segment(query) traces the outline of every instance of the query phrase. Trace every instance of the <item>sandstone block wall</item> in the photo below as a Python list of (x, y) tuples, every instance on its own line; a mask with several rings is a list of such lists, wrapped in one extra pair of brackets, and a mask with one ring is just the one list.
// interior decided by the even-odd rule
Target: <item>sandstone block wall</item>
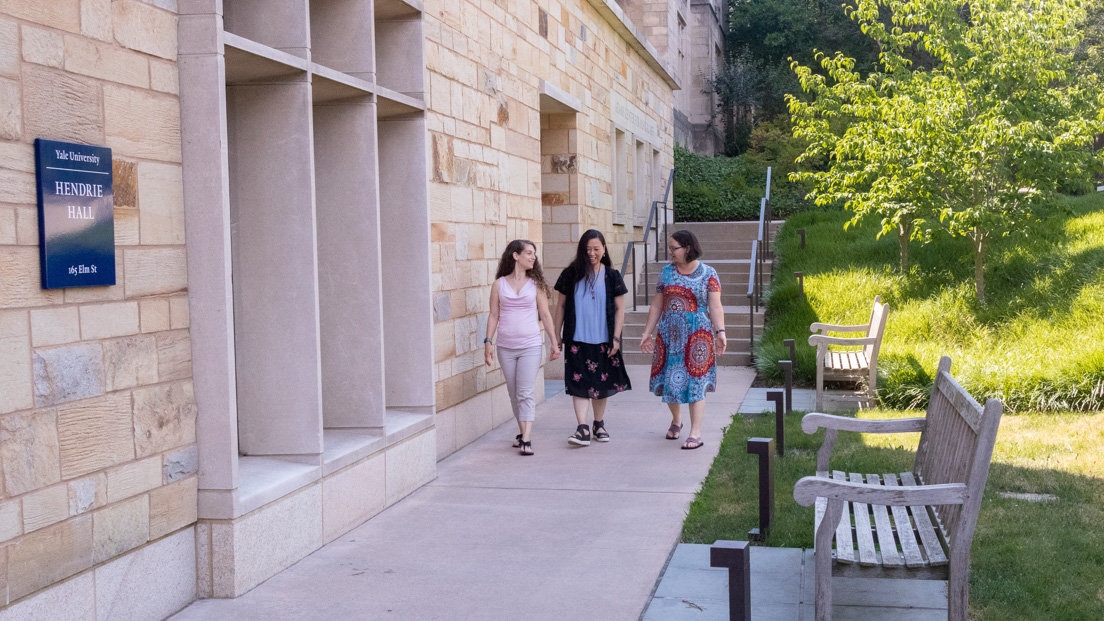
[[(67, 583), (73, 608), (99, 611), (99, 619), (111, 617), (119, 598), (133, 597), (133, 580), (117, 563), (171, 557), (180, 561), (170, 569), (192, 575), (189, 598), (187, 581), (175, 581), (176, 592), (163, 598), (177, 608), (194, 598), (194, 551), (178, 553), (196, 519), (195, 399), (192, 386), (180, 160), (181, 154), (176, 69), (177, 19), (174, 0), (4, 0), (0, 2), (0, 616), (6, 606), (49, 616), (36, 592), (80, 573), (81, 577)], [(113, 150), (117, 286), (46, 291), (40, 287), (33, 144), (35, 137), (105, 145)]]
[[(472, 426), (464, 420), (487, 418), (480, 434), (489, 431), (492, 417), (472, 398), (504, 383), (500, 367), (484, 366), (483, 351), (490, 288), (500, 255), (509, 241), (521, 237), (536, 242), (550, 286), (572, 257), (579, 233), (593, 227), (605, 234), (614, 264), (620, 269), (627, 241), (644, 235), (634, 217), (615, 225), (614, 210), (618, 200), (628, 204), (628, 215), (638, 199), (632, 179), (632, 156), (622, 167), (628, 181), (617, 186), (619, 196), (614, 195), (612, 95), (630, 102), (658, 127), (657, 164), (664, 178), (671, 165), (673, 88), (596, 8), (603, 0), (495, 0), (469, 1), (427, 0), (424, 4), (427, 76), (426, 115), (430, 146), (431, 269), (432, 273), (437, 412), (458, 430)], [(578, 102), (578, 112), (550, 105), (540, 93), (543, 82)], [(463, 445), (457, 440), (439, 449), (439, 457)]]

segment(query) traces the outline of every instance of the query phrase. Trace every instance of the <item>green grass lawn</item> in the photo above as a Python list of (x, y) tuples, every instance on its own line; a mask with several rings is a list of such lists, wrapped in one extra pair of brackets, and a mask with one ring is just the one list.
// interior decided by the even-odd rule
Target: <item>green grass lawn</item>
[[(1055, 620), (1071, 621), (1104, 619), (1104, 413), (1029, 413), (1003, 417), (972, 551), (971, 618), (980, 621)], [(758, 525), (757, 456), (745, 453), (748, 437), (774, 437), (774, 417), (736, 418), (727, 431), (712, 469), (692, 504), (684, 526), (683, 542), (711, 543), (719, 539), (747, 540), (747, 532)], [(798, 507), (791, 494), (796, 480), (813, 473), (823, 431), (809, 437), (800, 430), (800, 412), (786, 417), (785, 456), (776, 460), (776, 515), (774, 527), (763, 546), (813, 548), (813, 507)], [(873, 474), (909, 471), (919, 434), (872, 435), (841, 432), (831, 460), (832, 468)], [(1057, 502), (1038, 503), (1002, 498), (1000, 491), (1057, 495)], [(864, 418), (916, 417), (916, 412), (873, 411), (859, 414)]]
[[(757, 349), (760, 376), (778, 382), (777, 360), (790, 357), (782, 339), (794, 338), (798, 345), (795, 377), (800, 384), (812, 385), (816, 350), (807, 345), (809, 323), (861, 324), (867, 321), (875, 294), (891, 307), (879, 362), (878, 392), (883, 410), (859, 414), (871, 418), (914, 417), (926, 403), (939, 356), (951, 356), (953, 375), (981, 402), (995, 396), (1006, 404), (972, 551), (971, 620), (1104, 620), (1104, 205), (1104, 193), (1066, 200), (1027, 235), (994, 240), (986, 264), (987, 305), (978, 305), (973, 292), (973, 258), (968, 241), (943, 237), (911, 248), (912, 270), (899, 274), (896, 238), (875, 239), (878, 223), (870, 222), (844, 230), (849, 214), (839, 211), (805, 212), (788, 218), (776, 241), (777, 263), (768, 297), (767, 324)], [(774, 437), (773, 416), (746, 419), (735, 417), (684, 525), (684, 542), (711, 543), (718, 539), (744, 540), (757, 522), (757, 457), (745, 454), (748, 437)], [(824, 434), (804, 435), (797, 412), (786, 420), (786, 454), (776, 461), (776, 522), (764, 545), (812, 548), (814, 508), (797, 506), (791, 494), (796, 480), (815, 472), (816, 453)], [(869, 474), (910, 471), (919, 434), (868, 435), (841, 432), (831, 462), (832, 468)], [(1058, 501), (1038, 503), (1001, 497), (1001, 491), (1057, 495)], [(805, 274), (805, 296), (801, 296), (792, 272)], [(807, 247), (800, 250), (797, 229), (807, 230)]]
[[(941, 355), (949, 355), (955, 363), (952, 372), (977, 399), (999, 397), (1010, 411), (1104, 410), (1104, 193), (1070, 199), (1033, 229), (1031, 235), (994, 239), (985, 266), (987, 305), (977, 305), (973, 290), (973, 257), (967, 240), (942, 237), (926, 245), (914, 242), (911, 247), (912, 270), (902, 275), (897, 268), (897, 241), (893, 237), (874, 238), (880, 226), (872, 221), (843, 230), (850, 214), (837, 211), (805, 212), (788, 218), (774, 246), (778, 256), (768, 300), (767, 327), (757, 347), (759, 371), (762, 377), (778, 380), (777, 360), (790, 357), (782, 339), (795, 338), (798, 348), (795, 375), (798, 382), (810, 386), (814, 377), (815, 350), (807, 345), (809, 323), (866, 323), (875, 294), (891, 306), (879, 362), (878, 392), (884, 406), (899, 408), (922, 406), (930, 388), (932, 374)], [(793, 271), (805, 274), (805, 296), (800, 296)], [(800, 250), (797, 229), (807, 230), (807, 248)]]

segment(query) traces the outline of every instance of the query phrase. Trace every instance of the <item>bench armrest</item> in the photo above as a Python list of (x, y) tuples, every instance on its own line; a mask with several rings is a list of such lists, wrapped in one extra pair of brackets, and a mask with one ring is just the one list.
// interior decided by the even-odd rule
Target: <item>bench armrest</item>
[(816, 347), (821, 344), (830, 345), (856, 346), (869, 345), (873, 345), (878, 341), (878, 337), (859, 337), (855, 338), (845, 337), (834, 337), (817, 334), (813, 334), (809, 338), (808, 342), (810, 346)]
[(865, 333), (869, 331), (870, 326), (866, 324), (860, 325), (837, 325), (815, 322), (810, 325), (810, 332), (816, 332), (822, 330), (826, 331), (845, 332), (861, 332)]
[(802, 420), (802, 430), (807, 434), (812, 434), (822, 427), (826, 429), (825, 437), (817, 456), (817, 471), (828, 471), (828, 464), (839, 430), (867, 433), (892, 433), (915, 432), (923, 431), (926, 423), (926, 418), (892, 419), (879, 420), (859, 419), (814, 412), (805, 415)]
[(881, 420), (875, 419), (861, 419), (814, 412), (806, 415), (802, 418), (801, 427), (804, 432), (811, 435), (821, 428), (864, 433), (892, 433), (919, 432), (923, 431), (926, 423), (926, 418), (888, 419)]
[(817, 498), (891, 506), (909, 506), (963, 504), (967, 496), (967, 486), (961, 483), (894, 487), (829, 479), (821, 476), (808, 476), (799, 480), (795, 485), (793, 495), (798, 505), (807, 506), (814, 504)]

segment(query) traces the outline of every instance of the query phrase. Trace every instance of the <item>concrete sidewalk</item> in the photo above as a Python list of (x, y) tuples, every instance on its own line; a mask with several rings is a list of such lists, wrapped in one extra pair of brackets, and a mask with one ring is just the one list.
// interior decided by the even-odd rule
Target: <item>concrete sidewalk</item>
[(718, 392), (708, 395), (702, 449), (690, 451), (679, 450), (681, 443), (662, 439), (670, 421), (667, 407), (647, 391), (647, 366), (629, 366), (634, 390), (610, 399), (605, 420), (613, 441), (574, 448), (565, 441), (575, 428), (570, 398), (561, 393), (539, 406), (533, 437), (534, 457), (522, 457), (510, 445), (518, 429), (511, 421), (438, 463), (438, 478), (341, 538), (235, 600), (201, 600), (172, 618), (177, 621), (232, 619), (238, 620), (509, 619), (541, 620), (590, 619), (637, 621), (649, 603), (655, 583), (679, 537), (687, 508), (716, 455), (723, 430), (740, 405), (755, 373), (748, 367), (718, 367)]
[[(729, 620), (728, 569), (710, 567), (710, 545), (679, 543), (664, 573), (642, 621), (725, 621)], [(947, 621), (947, 583), (942, 581), (855, 578), (835, 577), (833, 581), (833, 621)], [(813, 621), (815, 596), (813, 550), (751, 546), (751, 616), (754, 621)]]

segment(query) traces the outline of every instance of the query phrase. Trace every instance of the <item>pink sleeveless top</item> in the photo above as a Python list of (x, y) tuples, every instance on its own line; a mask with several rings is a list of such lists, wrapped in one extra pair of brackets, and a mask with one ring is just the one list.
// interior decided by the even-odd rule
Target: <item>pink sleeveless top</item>
[(536, 299), (538, 289), (533, 279), (528, 279), (517, 295), (504, 277), (499, 279), (499, 318), (497, 346), (511, 349), (521, 349), (543, 345), (539, 327)]

